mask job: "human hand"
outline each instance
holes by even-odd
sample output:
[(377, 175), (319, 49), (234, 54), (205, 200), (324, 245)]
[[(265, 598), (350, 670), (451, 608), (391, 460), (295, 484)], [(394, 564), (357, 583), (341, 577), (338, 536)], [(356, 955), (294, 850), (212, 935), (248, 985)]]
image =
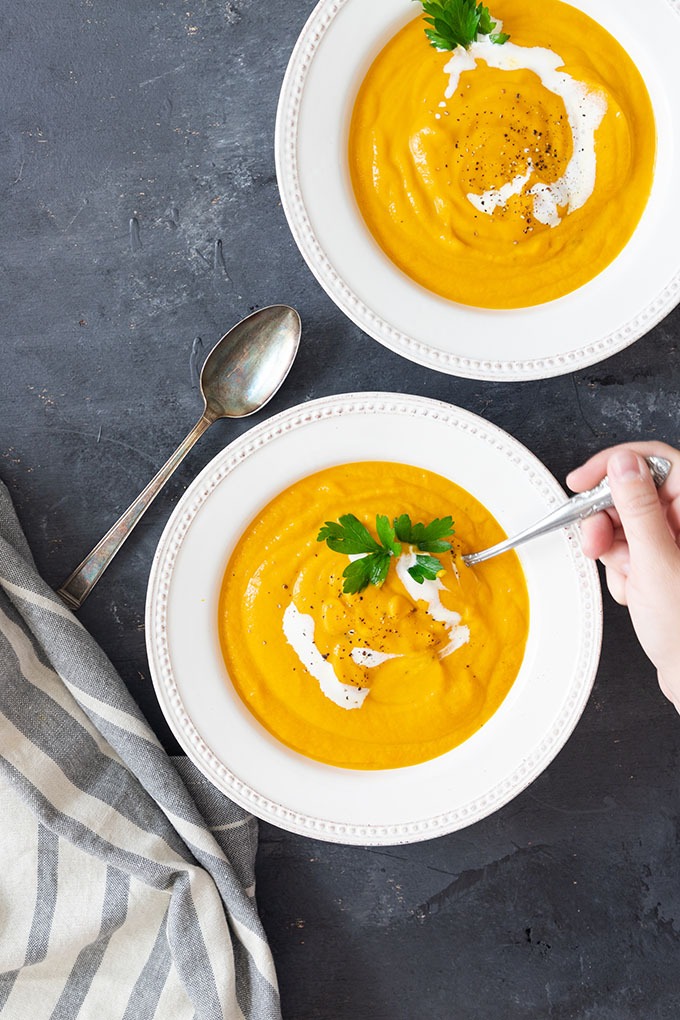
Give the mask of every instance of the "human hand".
[[(633, 625), (641, 645), (657, 669), (660, 688), (680, 713), (680, 518), (680, 452), (666, 444), (655, 442), (641, 442), (616, 446), (602, 451), (567, 476), (567, 485), (577, 493), (597, 485), (605, 475), (609, 476), (614, 508), (582, 521), (582, 545), (586, 555), (603, 563), (610, 592), (617, 602), (628, 607)], [(671, 473), (661, 489), (657, 490), (643, 457), (651, 455), (665, 457), (672, 462)]]

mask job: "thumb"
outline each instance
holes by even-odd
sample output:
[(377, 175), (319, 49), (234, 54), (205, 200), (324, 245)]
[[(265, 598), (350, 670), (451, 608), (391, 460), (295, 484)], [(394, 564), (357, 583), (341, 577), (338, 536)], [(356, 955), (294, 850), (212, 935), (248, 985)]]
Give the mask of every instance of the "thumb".
[(666, 560), (671, 552), (678, 553), (668, 527), (665, 514), (647, 464), (643, 458), (630, 450), (621, 450), (613, 454), (608, 463), (608, 473), (614, 505), (619, 514), (630, 552), (631, 564), (637, 563), (641, 565)]

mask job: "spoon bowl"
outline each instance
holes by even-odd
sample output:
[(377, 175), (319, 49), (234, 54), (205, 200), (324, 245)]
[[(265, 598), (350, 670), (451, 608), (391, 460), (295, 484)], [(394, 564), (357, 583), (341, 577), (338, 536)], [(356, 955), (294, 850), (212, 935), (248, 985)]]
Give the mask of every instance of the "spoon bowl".
[(160, 470), (107, 533), (78, 566), (57, 592), (72, 609), (79, 608), (159, 491), (202, 434), (219, 418), (238, 418), (250, 415), (262, 408), (276, 393), (289, 373), (298, 350), (301, 333), (301, 319), (294, 309), (285, 305), (275, 305), (258, 310), (237, 324), (219, 340), (206, 359), (200, 375), (200, 387), (204, 403), (203, 415)]
[(275, 305), (258, 310), (237, 324), (221, 338), (206, 358), (200, 376), (200, 386), (205, 402), (204, 414), (212, 419), (245, 417), (257, 412), (274, 396), (287, 376), (297, 353), (301, 332), (300, 316), (293, 308), (283, 305)]

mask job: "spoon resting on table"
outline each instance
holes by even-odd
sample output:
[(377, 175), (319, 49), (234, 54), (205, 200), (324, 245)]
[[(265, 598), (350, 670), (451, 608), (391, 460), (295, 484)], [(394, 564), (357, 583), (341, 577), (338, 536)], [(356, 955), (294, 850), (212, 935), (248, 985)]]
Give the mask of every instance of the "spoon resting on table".
[(294, 309), (285, 305), (274, 305), (255, 312), (238, 323), (219, 340), (206, 359), (201, 372), (199, 384), (204, 403), (204, 409), (200, 419), (160, 470), (107, 533), (84, 559), (57, 592), (72, 609), (79, 608), (142, 516), (170, 476), (203, 433), (219, 418), (239, 418), (253, 414), (265, 405), (276, 393), (289, 373), (298, 349), (301, 332), (301, 319)]
[[(483, 551), (463, 555), (462, 559), (466, 566), (473, 566), (512, 549), (529, 540), (569, 525), (613, 506), (611, 492), (607, 475), (596, 487), (572, 497), (563, 505), (535, 524), (511, 538), (503, 541)], [(665, 458), (654, 456), (645, 458), (657, 488), (664, 483), (671, 469), (671, 462)]]

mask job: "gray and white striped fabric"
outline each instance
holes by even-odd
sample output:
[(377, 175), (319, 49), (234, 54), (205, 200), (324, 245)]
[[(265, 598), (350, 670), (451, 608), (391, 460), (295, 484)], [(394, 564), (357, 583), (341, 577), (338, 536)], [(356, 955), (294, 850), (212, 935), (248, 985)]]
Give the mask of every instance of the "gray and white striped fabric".
[(273, 962), (254, 901), (254, 860), (257, 836), (257, 821), (212, 788), (186, 759), (169, 759), (112, 666), (91, 637), (39, 576), (4, 486), (0, 482), (0, 1016), (12, 1020), (279, 1020), (280, 1010)]

